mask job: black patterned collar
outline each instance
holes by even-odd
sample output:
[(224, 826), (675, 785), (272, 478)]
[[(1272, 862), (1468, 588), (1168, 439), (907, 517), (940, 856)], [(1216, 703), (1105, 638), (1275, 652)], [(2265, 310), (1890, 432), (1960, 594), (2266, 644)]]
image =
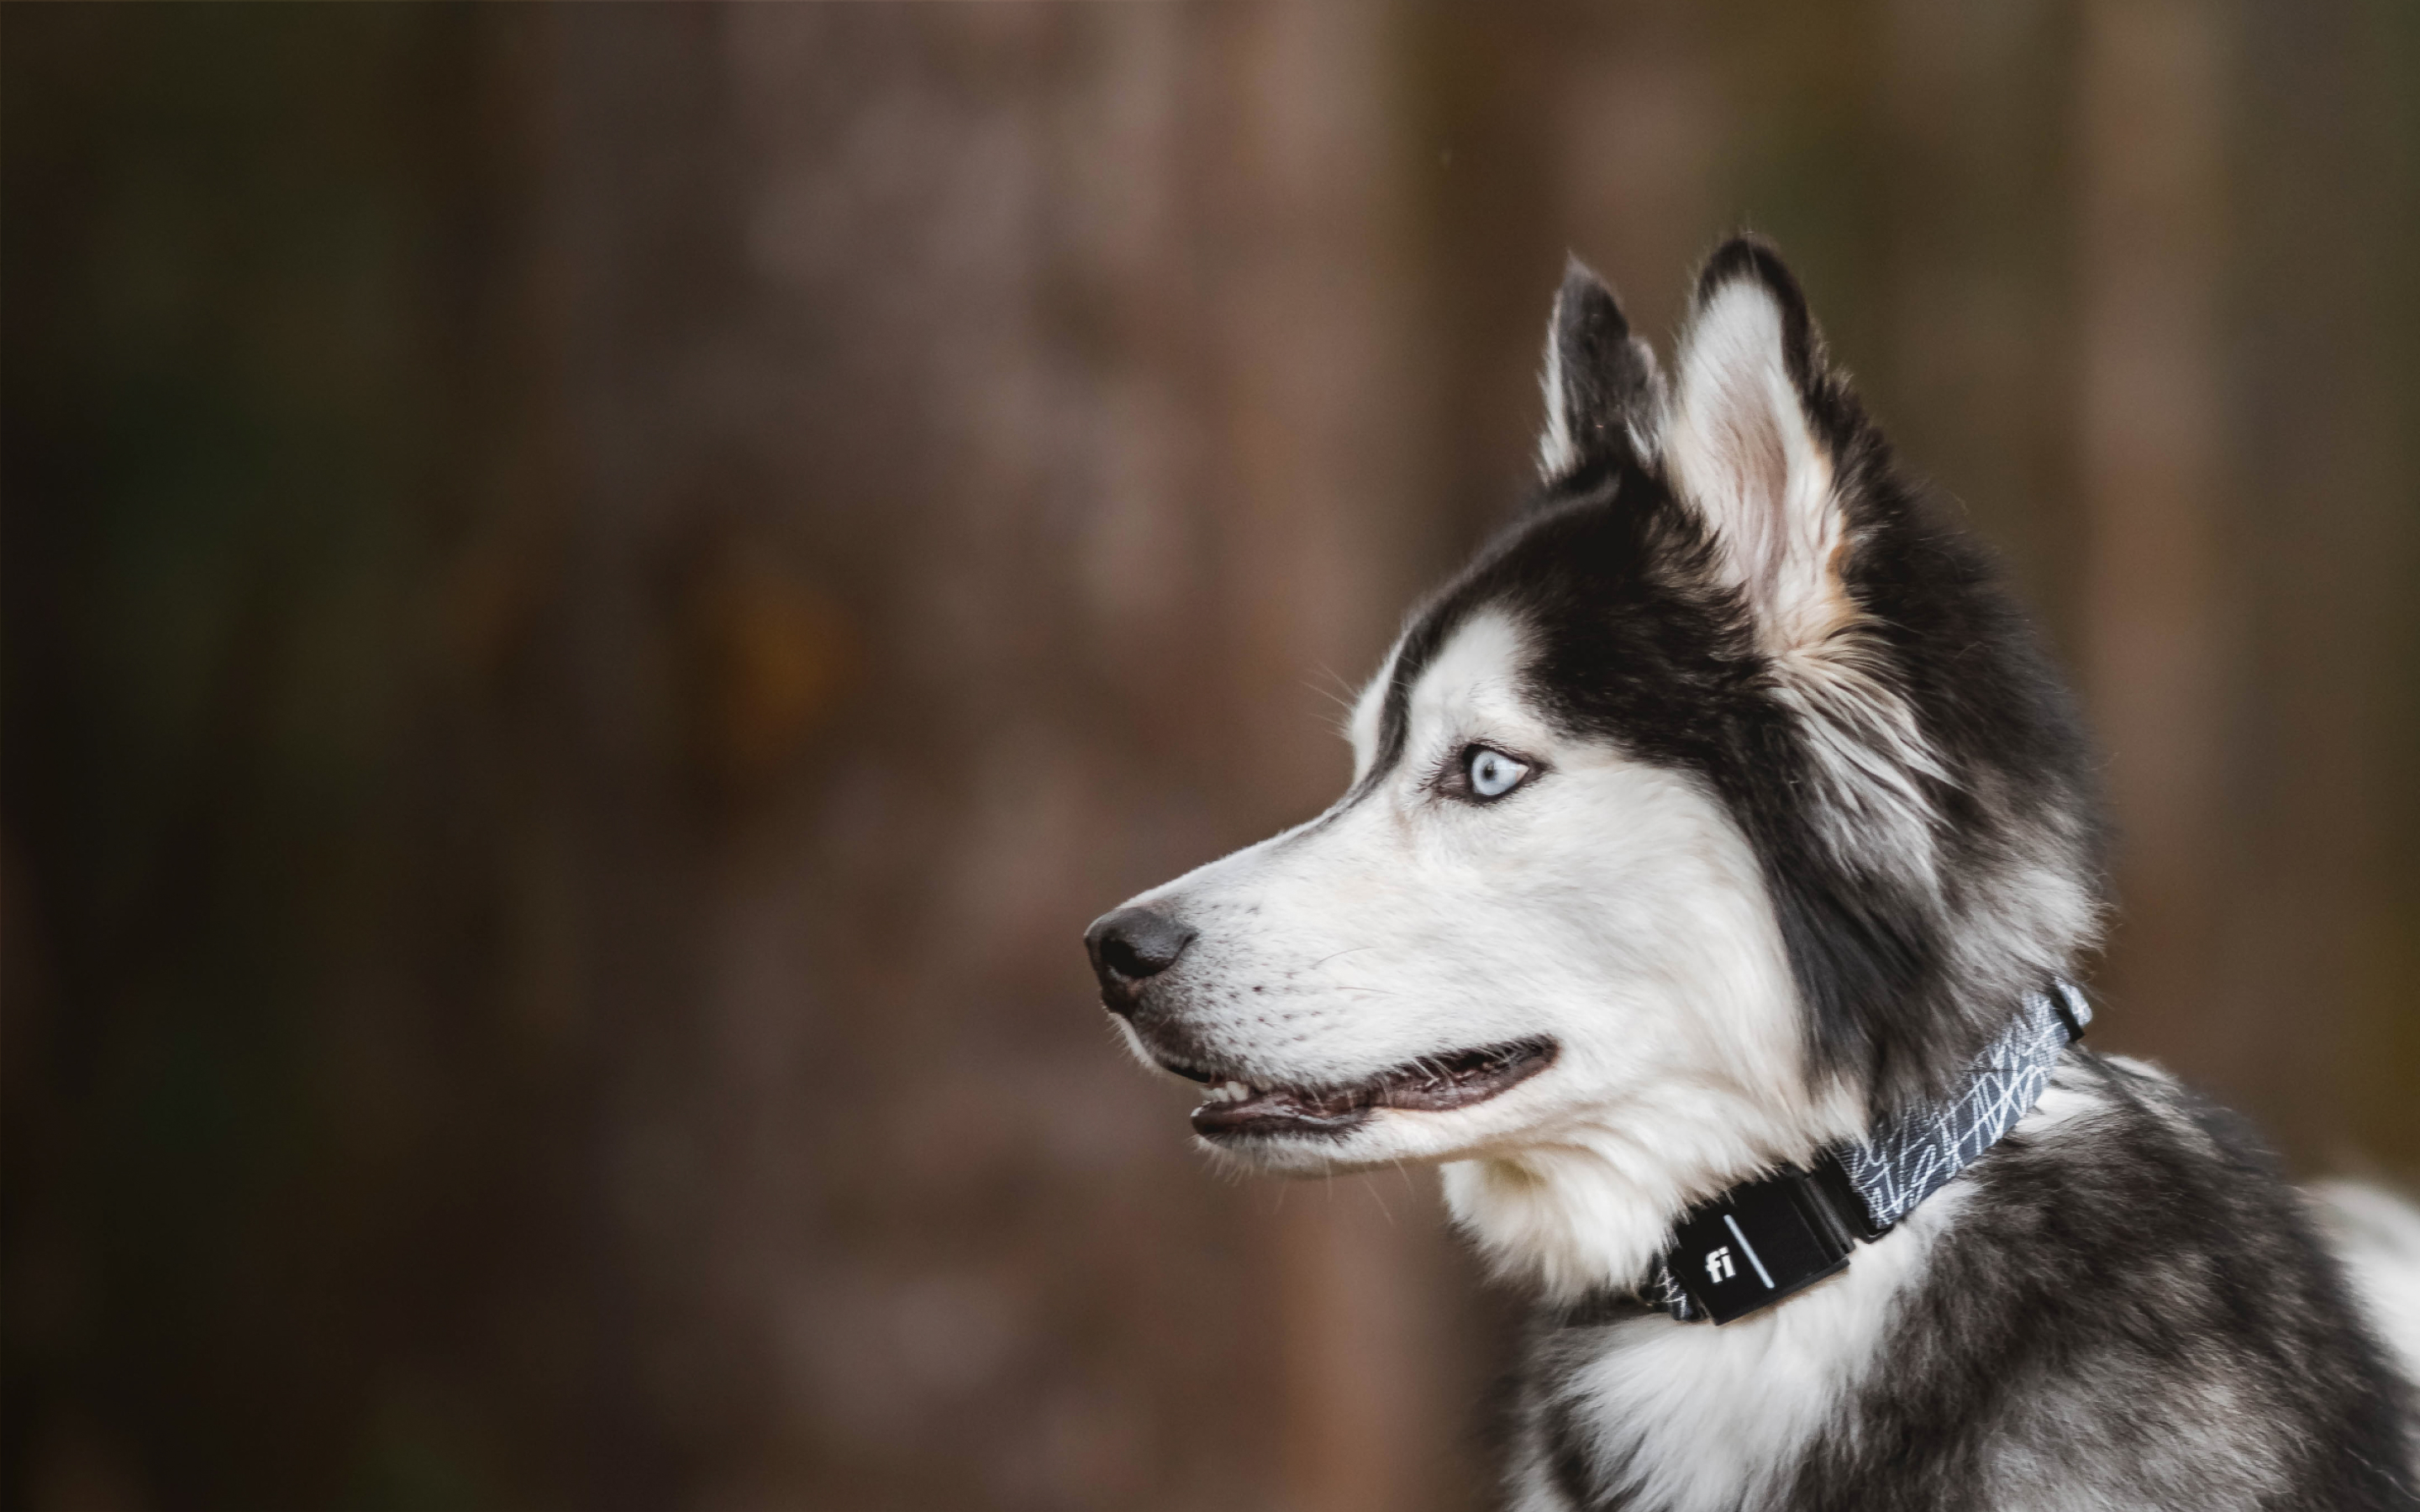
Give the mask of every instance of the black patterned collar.
[(1967, 1067), (1951, 1096), (1878, 1122), (1867, 1139), (1826, 1150), (1810, 1171), (1792, 1168), (1733, 1187), (1685, 1215), (1641, 1293), (1646, 1303), (1683, 1321), (1727, 1322), (1781, 1300), (1846, 1267), (1855, 1242), (1878, 1238), (1999, 1141), (2037, 1103), (2060, 1057), (2092, 1016), (2081, 991), (2063, 980), (2025, 997), (2012, 1023)]

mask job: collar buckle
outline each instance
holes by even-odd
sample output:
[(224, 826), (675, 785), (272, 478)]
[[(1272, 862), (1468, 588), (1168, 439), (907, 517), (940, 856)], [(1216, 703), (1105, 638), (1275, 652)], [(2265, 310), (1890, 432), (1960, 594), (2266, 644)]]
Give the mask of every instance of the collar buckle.
[(1818, 1174), (1792, 1168), (1759, 1180), (1736, 1186), (1693, 1211), (1679, 1226), (1664, 1263), (1697, 1312), (1719, 1325), (1776, 1303), (1847, 1268), (1855, 1232)]

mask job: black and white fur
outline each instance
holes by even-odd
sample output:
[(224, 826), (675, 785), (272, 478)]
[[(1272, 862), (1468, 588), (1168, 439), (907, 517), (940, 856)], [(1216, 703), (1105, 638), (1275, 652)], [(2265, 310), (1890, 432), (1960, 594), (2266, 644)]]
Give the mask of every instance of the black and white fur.
[(1139, 1056), (1211, 1088), (1194, 1123), (1214, 1153), (1250, 1168), (1298, 1173), (1438, 1161), (1454, 1219), (1497, 1270), (1538, 1297), (1514, 1404), (1507, 1496), (1515, 1508), (2375, 1508), (2416, 1506), (2412, 1394), (2385, 1334), (2420, 1359), (2420, 1217), (2379, 1193), (2350, 1188), (2322, 1209), (2281, 1180), (2248, 1131), (2149, 1067), (2073, 1049), (2019, 1129), (1832, 1279), (1725, 1327), (1674, 1321), (1636, 1298), (1682, 1213), (1732, 1184), (1862, 1134), (1875, 1116), (1937, 1093), (2007, 1021), (2022, 995), (2072, 972), (2102, 912), (2102, 839), (2089, 752), (2069, 697), (1983, 550), (1906, 477), (1823, 347), (1794, 280), (1764, 244), (1742, 238), (1709, 259), (1668, 380), (1601, 283), (1575, 263), (1550, 328), (1540, 495), (1458, 578), (1416, 613), (1353, 715), (1354, 785), (1319, 818), (1134, 899), (1088, 935), (1108, 1003)]

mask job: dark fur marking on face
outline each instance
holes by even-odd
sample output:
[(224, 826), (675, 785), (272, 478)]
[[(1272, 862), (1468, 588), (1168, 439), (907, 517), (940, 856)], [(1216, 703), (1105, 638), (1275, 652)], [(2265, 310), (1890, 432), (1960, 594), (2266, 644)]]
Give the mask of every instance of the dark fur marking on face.
[[(1843, 857), (1838, 835), (1858, 821), (1827, 809), (1811, 731), (1787, 700), (1747, 606), (1723, 578), (1708, 524), (1628, 448), (1629, 417), (1575, 423), (1575, 438), (1603, 438), (1419, 614), (1402, 640), (1384, 698), (1375, 760), (1351, 799), (1366, 795), (1404, 760), (1411, 689), (1456, 631), (1485, 609), (1511, 613), (1531, 643), (1526, 690), (1566, 732), (1699, 777), (1740, 824), (1760, 859), (1805, 1010), (1816, 1070), (1854, 1076), (1879, 1111), (1936, 1091), (1998, 1026), (2015, 995), (2067, 968), (2082, 939), (2058, 940), (1979, 980), (1951, 948), (1958, 932), (2040, 866), (2091, 900), (2101, 891), (2102, 824), (2086, 746), (2071, 703), (1984, 549), (1904, 477), (1843, 379), (1829, 370), (1798, 287), (1769, 249), (1744, 239), (1718, 251), (1699, 281), (1699, 304), (1741, 278), (1758, 281), (1779, 308), (1784, 363), (1811, 430), (1829, 455), (1847, 543), (1837, 563), (1862, 672), (1905, 705), (1946, 778), (1914, 772), (1939, 851), (1930, 874)], [(1566, 380), (1594, 354), (1627, 348), (1606, 338), (1601, 316), (1562, 356)], [(1635, 398), (1647, 391), (1624, 369), (1578, 392)]]
[[(1405, 638), (1388, 693), (1379, 752), (1364, 786), (1373, 786), (1404, 759), (1410, 687), (1456, 629), (1488, 608), (1512, 613), (1532, 641), (1525, 690), (1568, 733), (1609, 742), (1640, 759), (1697, 774), (1732, 812), (1757, 852), (1780, 920), (1820, 1067), (1856, 1074), (1883, 1106), (1931, 1088), (1976, 1050), (2006, 1003), (1959, 1004), (1957, 983), (1944, 980), (1947, 920), (1898, 878), (1845, 865), (1824, 835), (1806, 730), (1779, 698), (1738, 597), (1714, 581), (1704, 530), (1655, 475), (1628, 470), (1575, 479), (1550, 494), (1421, 616)], [(1900, 547), (1935, 559), (1917, 566), (1856, 561), (1852, 590), (1883, 613), (1875, 633), (1937, 753), (1956, 779), (1932, 796), (1954, 831), (1989, 818), (1964, 800), (1988, 765), (1993, 784), (2030, 807), (2069, 806), (2089, 788), (2080, 735), (2026, 640), (1980, 561), (1958, 561), (1949, 542), (1877, 524), (1866, 532), (1868, 558)], [(1944, 561), (1955, 567), (1956, 595), (1922, 592)], [(1916, 501), (1894, 492), (1883, 503), (1912, 514)], [(1965, 647), (1939, 667), (1943, 647)]]
[[(1395, 769), (1404, 757), (1409, 724), (1409, 701), (1412, 689), (1453, 635), (1477, 612), (1491, 606), (1490, 595), (1481, 582), (1487, 567), (1522, 548), (1524, 526), (1517, 524), (1494, 539), (1449, 587), (1415, 612), (1398, 645), (1382, 702), (1377, 749), (1369, 770), (1346, 801), (1357, 800)], [(1533, 515), (1559, 505), (1613, 504), (1627, 477), (1644, 478), (1635, 464), (1627, 467), (1600, 463), (1558, 483), (1532, 503)]]

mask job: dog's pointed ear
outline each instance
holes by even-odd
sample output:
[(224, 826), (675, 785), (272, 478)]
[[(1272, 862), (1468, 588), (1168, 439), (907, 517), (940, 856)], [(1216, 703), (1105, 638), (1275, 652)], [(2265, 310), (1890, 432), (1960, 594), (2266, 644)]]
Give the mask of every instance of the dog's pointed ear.
[(1597, 461), (1643, 461), (1651, 446), (1660, 405), (1661, 379), (1652, 349), (1633, 333), (1615, 296), (1603, 280), (1575, 257), (1570, 257), (1550, 321), (1542, 379), (1546, 415), (1537, 455), (1542, 479), (1550, 484)]
[(1839, 577), (1847, 527), (1834, 485), (1835, 440), (1818, 415), (1829, 412), (1820, 344), (1798, 285), (1771, 247), (1742, 236), (1714, 252), (1699, 277), (1691, 321), (1681, 344), (1671, 406), (1661, 439), (1662, 458), (1672, 487), (1708, 526), (1723, 569), (1756, 618), (1759, 639), (1773, 651), (1815, 645), (1851, 611)]

